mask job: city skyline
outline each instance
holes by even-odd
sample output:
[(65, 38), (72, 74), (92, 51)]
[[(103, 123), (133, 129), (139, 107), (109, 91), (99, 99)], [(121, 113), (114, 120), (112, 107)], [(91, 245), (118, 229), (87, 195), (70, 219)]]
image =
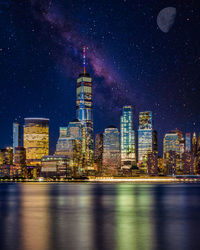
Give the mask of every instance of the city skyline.
[(100, 250), (140, 250), (168, 250), (199, 249), (200, 219), (200, 71), (200, 1), (196, 0), (58, 0), (0, 0), (0, 186), (0, 250), (52, 250), (75, 249)]
[[(0, 126), (2, 132), (0, 147), (5, 147), (12, 144), (12, 123), (15, 118), (22, 124), (24, 117), (48, 117), (51, 122), (50, 128), (51, 142), (50, 152), (54, 151), (59, 132), (59, 126), (65, 126), (70, 121), (74, 119), (75, 109), (74, 104), (76, 79), (81, 71), (81, 64), (80, 64), (82, 45), (86, 44), (86, 51), (88, 58), (86, 65), (93, 79), (94, 89), (94, 120), (99, 122), (94, 124), (94, 133), (103, 132), (104, 128), (112, 124), (120, 128), (120, 116), (124, 105), (133, 105), (136, 118), (141, 111), (152, 110), (155, 128), (158, 132), (158, 140), (159, 148), (162, 148), (162, 140), (166, 132), (177, 128), (184, 132), (198, 132), (198, 125), (200, 121), (198, 107), (199, 57), (199, 37), (194, 30), (198, 30), (199, 4), (195, 3), (187, 4), (185, 0), (181, 3), (171, 2), (171, 6), (176, 8), (176, 19), (174, 24), (167, 33), (162, 32), (156, 22), (159, 11), (169, 6), (168, 0), (156, 4), (150, 1), (148, 6), (138, 1), (118, 1), (113, 5), (107, 1), (103, 1), (102, 4), (78, 1), (76, 3), (60, 1), (44, 1), (21, 2), (20, 6), (16, 3), (9, 3), (9, 8), (4, 8), (0, 16), (2, 23), (1, 35), (2, 42), (0, 54), (2, 65), (0, 72), (3, 77), (5, 86), (1, 94), (1, 116), (2, 120)], [(137, 118), (133, 127), (138, 128)], [(109, 13), (105, 17), (104, 12)]]

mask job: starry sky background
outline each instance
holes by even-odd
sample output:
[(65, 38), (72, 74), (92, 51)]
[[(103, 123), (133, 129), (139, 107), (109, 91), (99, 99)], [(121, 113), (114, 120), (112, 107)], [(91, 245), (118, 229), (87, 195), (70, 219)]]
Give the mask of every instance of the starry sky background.
[[(134, 105), (134, 130), (138, 129), (138, 112), (152, 110), (154, 127), (158, 132), (159, 152), (162, 153), (162, 140), (165, 133), (170, 130), (177, 128), (184, 132), (200, 132), (200, 31), (200, 1), (184, 0), (175, 1), (139, 0), (38, 0), (20, 0), (4, 1), (0, 0), (0, 81), (1, 85), (0, 94), (0, 147), (4, 147), (12, 144), (12, 122), (16, 119), (23, 124), (25, 117), (45, 117), (50, 118), (50, 149), (53, 153), (59, 133), (59, 126), (65, 126), (75, 118), (75, 103), (76, 79), (79, 73), (82, 73), (82, 46), (87, 45), (86, 55), (87, 59), (86, 71), (93, 77), (94, 123), (94, 132), (103, 132), (104, 128), (112, 124), (119, 127), (120, 116), (123, 105)], [(168, 33), (164, 33), (158, 28), (156, 20), (160, 10), (169, 6), (175, 7), (177, 11), (175, 23)]]

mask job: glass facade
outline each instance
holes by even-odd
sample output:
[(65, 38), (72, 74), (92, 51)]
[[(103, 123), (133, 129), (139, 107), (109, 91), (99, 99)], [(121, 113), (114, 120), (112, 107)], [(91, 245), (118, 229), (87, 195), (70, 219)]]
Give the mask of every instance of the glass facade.
[(92, 103), (92, 79), (89, 74), (85, 73), (81, 74), (80, 74), (77, 80), (76, 97), (76, 117), (83, 125), (85, 129), (85, 141), (86, 145), (85, 160), (85, 168), (89, 170), (93, 169), (94, 148), (93, 135), (93, 124)]
[(85, 147), (85, 140), (84, 142), (85, 132), (84, 134), (85, 129), (82, 123), (76, 119), (76, 120), (73, 121), (69, 123), (68, 127), (60, 127), (60, 135), (56, 146), (56, 150), (55, 155), (64, 155), (69, 157), (70, 161), (70, 167), (75, 168), (73, 169), (77, 168), (77, 170), (82, 170), (84, 164), (83, 157), (84, 159)]
[(49, 119), (43, 118), (25, 118), (24, 133), (24, 147), (26, 150), (26, 154), (27, 164), (30, 165), (36, 165), (41, 163), (41, 158), (46, 155), (49, 155)]
[(172, 151), (178, 153), (180, 153), (180, 146), (179, 137), (177, 133), (175, 132), (170, 132), (166, 134), (165, 135), (163, 143), (163, 154), (165, 154), (167, 152)]
[(153, 134), (151, 129), (147, 130), (140, 130), (139, 128), (138, 133), (138, 160), (141, 161), (146, 160), (147, 158), (147, 154), (153, 151)]
[(103, 134), (103, 172), (106, 173), (112, 174), (116, 174), (118, 169), (120, 166), (120, 134), (117, 128), (113, 126), (109, 126), (111, 127), (106, 128)]
[(122, 167), (126, 167), (130, 168), (132, 166), (136, 164), (136, 156), (135, 137), (135, 132), (133, 129), (133, 111), (131, 106), (124, 106), (123, 109), (123, 113), (120, 120), (120, 130), (121, 148), (121, 163)]
[(42, 163), (41, 172), (41, 176), (45, 178), (62, 178), (71, 177), (73, 173), (72, 170), (69, 166), (69, 159), (67, 156), (57, 155), (59, 156), (54, 155), (50, 155), (48, 156), (44, 156), (41, 161)]
[(15, 153), (15, 147), (19, 147), (21, 144), (21, 138), (20, 127), (20, 123), (16, 122), (14, 122), (13, 125), (13, 153)]
[(144, 161), (146, 161), (147, 157), (147, 154), (153, 151), (153, 138), (152, 119), (152, 113), (151, 111), (148, 111), (144, 112), (140, 112), (139, 116), (139, 120), (138, 139), (138, 160), (139, 162)]
[(139, 129), (142, 129), (140, 130), (145, 129), (143, 130), (148, 129), (152, 129), (152, 112), (150, 111), (146, 111), (144, 112), (140, 112), (139, 117)]

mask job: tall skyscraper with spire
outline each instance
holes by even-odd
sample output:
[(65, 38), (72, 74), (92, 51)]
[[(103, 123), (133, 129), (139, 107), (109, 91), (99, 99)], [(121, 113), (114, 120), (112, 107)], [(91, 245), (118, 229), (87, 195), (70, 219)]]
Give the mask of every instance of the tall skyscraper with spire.
[(93, 170), (93, 151), (94, 153), (93, 144), (93, 124), (92, 103), (92, 79), (90, 75), (91, 74), (86, 73), (86, 48), (87, 47), (83, 46), (83, 73), (79, 74), (79, 76), (77, 80), (76, 95), (76, 118), (82, 123), (85, 128), (86, 136), (85, 140), (86, 142), (86, 149), (84, 153), (85, 163), (86, 169), (91, 170)]

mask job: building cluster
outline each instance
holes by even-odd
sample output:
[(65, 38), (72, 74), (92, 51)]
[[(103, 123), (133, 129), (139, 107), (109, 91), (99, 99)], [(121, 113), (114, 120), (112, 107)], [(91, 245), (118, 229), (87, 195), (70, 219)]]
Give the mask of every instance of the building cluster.
[(80, 74), (77, 80), (76, 91), (76, 118), (65, 127), (60, 127), (59, 137), (56, 145), (56, 149), (53, 155), (49, 155), (49, 119), (43, 118), (25, 118), (25, 122), (23, 128), (23, 140), (21, 140), (21, 125), (17, 122), (13, 122), (13, 146), (4, 149), (0, 149), (0, 178), (15, 178), (36, 179), (40, 177), (47, 179), (57, 179), (84, 178), (87, 176), (121, 176), (125, 177), (136, 176), (161, 176), (188, 175), (199, 174), (200, 170), (200, 135), (198, 139), (195, 132), (192, 138), (190, 132), (183, 136), (182, 132), (176, 129), (165, 134), (163, 141), (163, 157), (158, 157), (157, 133), (153, 126), (152, 111), (139, 112), (139, 126), (136, 131), (133, 126), (133, 107), (129, 105), (123, 107), (120, 119), (120, 130), (113, 125), (106, 128), (103, 133), (99, 133), (94, 136), (93, 127), (92, 79), (85, 69), (85, 46), (83, 49), (83, 73)]

